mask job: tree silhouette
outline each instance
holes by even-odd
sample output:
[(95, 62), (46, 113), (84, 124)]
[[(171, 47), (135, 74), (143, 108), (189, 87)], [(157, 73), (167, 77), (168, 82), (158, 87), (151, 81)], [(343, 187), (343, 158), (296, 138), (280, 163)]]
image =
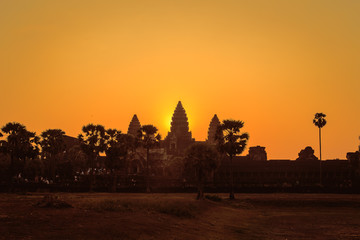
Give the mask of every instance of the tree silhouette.
[[(32, 159), (36, 158), (39, 153), (39, 149), (38, 145), (39, 141), (39, 137), (33, 132), (28, 131), (25, 126), (19, 123), (15, 122), (9, 122), (1, 129), (3, 133), (7, 134), (6, 140), (1, 142), (1, 148), (4, 153), (10, 155), (11, 162), (10, 165), (10, 176), (14, 176), (17, 172), (22, 171), (26, 163), (26, 158)], [(21, 169), (15, 165), (21, 164)]]
[(50, 176), (53, 181), (55, 181), (55, 175), (56, 171), (57, 159), (59, 154), (64, 152), (66, 147), (65, 145), (64, 138), (65, 132), (60, 129), (49, 129), (47, 130), (42, 132), (41, 135), (42, 139), (40, 142), (41, 148), (42, 146), (42, 151), (45, 156), (49, 161), (49, 170)]
[(94, 179), (94, 172), (96, 165), (98, 159), (99, 153), (104, 152), (106, 149), (106, 138), (107, 140), (106, 132), (104, 126), (100, 125), (89, 124), (85, 126), (83, 126), (82, 130), (83, 134), (79, 134), (78, 138), (80, 142), (80, 145), (85, 154), (88, 156), (88, 165), (90, 169), (90, 191), (92, 191)]
[[(0, 140), (0, 153), (6, 153), (5, 149), (6, 141), (4, 140)], [(4, 137), (3, 136), (3, 135), (0, 131), (0, 138)]]
[(246, 146), (249, 136), (247, 133), (241, 133), (240, 130), (244, 125), (244, 121), (232, 120), (223, 120), (223, 122), (218, 126), (215, 138), (217, 142), (220, 152), (225, 154), (229, 156), (230, 160), (230, 199), (235, 199), (234, 192), (234, 186), (233, 169), (232, 164), (234, 156), (241, 154), (244, 150)]
[(71, 164), (71, 166), (73, 173), (76, 172), (80, 172), (84, 170), (87, 166), (88, 157), (87, 156), (82, 149), (83, 148), (79, 145), (75, 145), (66, 150), (66, 152), (64, 155), (64, 159)]
[(197, 199), (204, 199), (204, 183), (208, 175), (219, 166), (219, 162), (218, 153), (214, 147), (205, 143), (196, 143), (189, 148), (186, 155), (185, 160), (185, 171), (188, 173), (194, 172), (195, 178), (196, 178), (197, 186), (198, 190)]
[(141, 144), (146, 150), (146, 192), (150, 192), (149, 179), (149, 163), (150, 149), (159, 146), (161, 138), (160, 134), (157, 134), (158, 130), (155, 126), (151, 125), (144, 125), (140, 128), (138, 137)]
[(327, 122), (325, 118), (326, 116), (325, 114), (321, 113), (316, 113), (314, 118), (313, 121), (314, 125), (318, 127), (319, 129), (319, 139), (320, 157), (320, 186), (322, 183), (322, 168), (321, 163), (322, 159), (321, 142), (321, 128), (325, 126)]
[(116, 191), (117, 174), (120, 169), (126, 169), (126, 165), (128, 153), (132, 150), (133, 146), (132, 147), (134, 137), (126, 134), (122, 134), (121, 131), (114, 129), (109, 129), (105, 131), (107, 135), (106, 144), (106, 151), (105, 149), (106, 157), (106, 165), (111, 171), (113, 176), (113, 180), (112, 191)]

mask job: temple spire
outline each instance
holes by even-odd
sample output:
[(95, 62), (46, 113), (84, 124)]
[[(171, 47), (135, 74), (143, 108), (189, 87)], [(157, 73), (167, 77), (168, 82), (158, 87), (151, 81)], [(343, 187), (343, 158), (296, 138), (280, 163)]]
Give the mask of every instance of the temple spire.
[(181, 135), (185, 134), (189, 132), (189, 125), (187, 116), (185, 110), (182, 105), (181, 101), (179, 101), (177, 105), (172, 118), (171, 127), (170, 131), (176, 135)]
[(127, 134), (132, 135), (136, 137), (137, 137), (138, 133), (139, 129), (140, 131), (141, 126), (140, 121), (139, 121), (137, 116), (135, 113), (129, 125)]
[(168, 134), (165, 140), (167, 148), (169, 151), (175, 154), (179, 154), (185, 150), (193, 141), (191, 132), (189, 130), (189, 125), (187, 115), (185, 110), (181, 102), (182, 101), (179, 101), (176, 107), (172, 117), (170, 132)]
[(209, 125), (208, 133), (208, 137), (207, 142), (212, 144), (215, 143), (215, 137), (217, 129), (220, 124), (220, 122), (216, 114), (215, 114), (212, 119)]

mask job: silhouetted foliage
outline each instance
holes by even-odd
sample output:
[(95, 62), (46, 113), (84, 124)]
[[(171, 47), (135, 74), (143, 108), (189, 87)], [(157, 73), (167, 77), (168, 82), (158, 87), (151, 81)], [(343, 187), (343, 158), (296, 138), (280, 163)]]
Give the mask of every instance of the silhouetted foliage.
[(327, 122), (325, 118), (326, 116), (325, 114), (321, 113), (316, 113), (314, 119), (313, 118), (313, 123), (319, 128), (321, 128), (325, 126)]
[(106, 145), (107, 136), (106, 133), (104, 126), (100, 125), (88, 124), (88, 125), (82, 127), (82, 134), (79, 134), (78, 138), (80, 142), (80, 145), (85, 154), (88, 156), (88, 166), (89, 166), (91, 170), (90, 183), (90, 190), (92, 190), (93, 181), (94, 175), (94, 170), (96, 166), (98, 157), (100, 153), (105, 151), (107, 146)]
[[(82, 128), (83, 133), (79, 134), (78, 138), (80, 142), (80, 145), (85, 154), (87, 154), (90, 158), (90, 160), (96, 160), (95, 158), (99, 156), (99, 153), (104, 152), (106, 149), (106, 140), (107, 140), (105, 128), (101, 125), (88, 124)], [(95, 162), (91, 164), (90, 165), (91, 168)]]
[(140, 129), (138, 137), (140, 143), (146, 150), (146, 191), (150, 193), (149, 178), (149, 163), (150, 149), (151, 149), (160, 145), (161, 136), (157, 132), (159, 131), (158, 130), (155, 126), (151, 125), (145, 125), (140, 128)]
[(108, 169), (118, 169), (125, 166), (125, 160), (124, 158), (127, 154), (127, 150), (123, 135), (120, 130), (112, 129), (108, 129), (107, 131), (106, 129), (107, 138), (105, 144), (106, 144), (106, 148), (105, 152), (106, 156), (106, 161), (105, 163)]
[(204, 199), (204, 184), (207, 178), (219, 165), (219, 160), (218, 153), (214, 147), (205, 143), (196, 143), (190, 147), (187, 151), (185, 159), (185, 171), (188, 173), (194, 173), (195, 178), (197, 183), (198, 192), (197, 199)]
[(72, 169), (75, 172), (79, 172), (84, 170), (85, 168), (86, 170), (88, 159), (87, 161), (87, 156), (82, 150), (81, 146), (79, 145), (75, 145), (68, 149), (64, 155), (64, 161), (66, 162), (70, 162)]
[(127, 158), (130, 153), (136, 148), (135, 144), (135, 139), (132, 135), (122, 134), (121, 131), (114, 129), (109, 129), (105, 131), (107, 135), (106, 142), (106, 151), (105, 149), (106, 157), (106, 167), (110, 169), (113, 175), (113, 182), (112, 191), (116, 191), (117, 173), (122, 169), (125, 174), (127, 163)]
[(318, 159), (314, 154), (314, 149), (313, 151), (312, 147), (308, 146), (306, 148), (301, 150), (298, 155), (299, 156), (296, 160), (306, 161), (313, 160), (318, 160)]
[(9, 122), (0, 130), (7, 135), (6, 140), (1, 142), (1, 149), (3, 153), (10, 155), (11, 162), (10, 165), (10, 173), (12, 177), (13, 175), (23, 171), (27, 159), (33, 159), (37, 157), (39, 153), (39, 149), (38, 145), (39, 141), (39, 137), (33, 132), (28, 131), (25, 126), (19, 123), (13, 122)]
[(59, 156), (59, 154), (63, 153), (66, 147), (65, 145), (64, 138), (65, 132), (59, 129), (49, 129), (43, 132), (42, 131), (41, 138), (42, 138), (40, 142), (42, 148), (43, 156), (46, 160), (50, 160), (48, 162), (48, 167), (50, 175), (50, 177), (54, 182), (55, 180), (56, 171), (57, 165), (57, 160)]
[(248, 141), (249, 137), (248, 133), (241, 133), (240, 130), (244, 125), (244, 121), (232, 120), (223, 120), (223, 121), (218, 128), (215, 138), (217, 142), (220, 153), (224, 153), (229, 156), (230, 160), (230, 199), (235, 199), (234, 193), (233, 182), (233, 178), (232, 161), (234, 156), (241, 154), (244, 150)]
[(183, 177), (184, 171), (184, 157), (182, 156), (169, 156), (163, 164), (166, 176), (180, 179)]
[(24, 167), (24, 177), (27, 179), (35, 179), (38, 177), (43, 175), (44, 171), (44, 165), (43, 161), (40, 160), (42, 159), (36, 158), (35, 159), (31, 159), (28, 161), (26, 163)]

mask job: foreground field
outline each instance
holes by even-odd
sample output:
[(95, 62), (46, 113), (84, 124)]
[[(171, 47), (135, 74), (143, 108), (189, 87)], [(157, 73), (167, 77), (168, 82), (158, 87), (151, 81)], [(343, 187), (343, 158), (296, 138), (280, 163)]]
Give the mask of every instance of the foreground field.
[[(84, 194), (62, 193), (56, 194), (49, 200), (52, 204), (42, 201), (45, 194), (34, 193), (25, 195), (7, 194), (0, 194), (0, 239), (7, 239), (345, 239), (360, 239), (360, 195), (304, 194), (237, 194), (237, 200), (233, 201), (227, 200), (227, 195), (220, 194), (212, 200), (195, 201), (195, 194), (112, 194), (98, 193)], [(65, 207), (67, 202), (73, 207)]]

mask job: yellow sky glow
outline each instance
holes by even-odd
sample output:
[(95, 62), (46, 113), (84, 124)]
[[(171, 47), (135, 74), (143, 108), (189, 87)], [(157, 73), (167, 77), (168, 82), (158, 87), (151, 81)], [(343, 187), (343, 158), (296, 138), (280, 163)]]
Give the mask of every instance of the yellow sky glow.
[(360, 89), (360, 2), (355, 0), (335, 1), (289, 1), (285, 0), (273, 1), (264, 0), (252, 1), (233, 0), (157, 1), (70, 1), (21, 0), (0, 2), (0, 67), (1, 93), (0, 126), (12, 121), (23, 123), (28, 129), (39, 133), (50, 128), (62, 128), (68, 135), (77, 136), (86, 123), (99, 123), (108, 128), (116, 128), (126, 132), (133, 114), (137, 114), (141, 124), (153, 124), (159, 128), (161, 134), (164, 138), (169, 130), (171, 117), (178, 101), (181, 100), (189, 118), (190, 129), (197, 140), (205, 140), (211, 118), (216, 113), (221, 120), (230, 118), (245, 121), (244, 131), (250, 134), (249, 146), (259, 145), (265, 146), (270, 159), (295, 159), (299, 151), (309, 145), (313, 147), (318, 156), (318, 131), (312, 123), (315, 112), (324, 112), (327, 116), (328, 123), (323, 130), (323, 158), (345, 158), (346, 152), (356, 150), (360, 133), (359, 93)]

